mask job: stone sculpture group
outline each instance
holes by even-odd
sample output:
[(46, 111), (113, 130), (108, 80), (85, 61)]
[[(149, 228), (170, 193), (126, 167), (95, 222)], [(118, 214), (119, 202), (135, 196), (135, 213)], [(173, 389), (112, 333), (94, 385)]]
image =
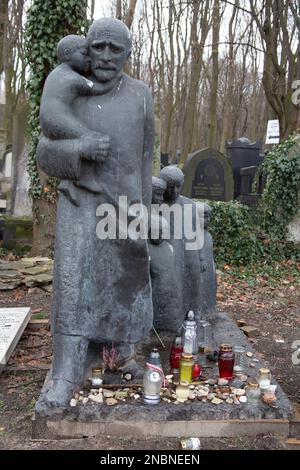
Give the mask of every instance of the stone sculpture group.
[[(112, 344), (118, 350), (121, 370), (130, 372), (137, 379), (144, 372), (135, 359), (135, 344), (148, 336), (153, 324), (153, 307), (155, 326), (175, 332), (179, 329), (187, 311), (192, 308), (199, 318), (215, 308), (215, 279), (211, 238), (207, 230), (210, 209), (206, 206), (206, 223), (203, 248), (195, 252), (185, 251), (184, 240), (173, 239), (174, 226), (170, 227), (170, 240), (151, 240), (120, 237), (116, 239), (100, 240), (96, 233), (98, 206), (111, 203), (119, 212), (119, 196), (127, 196), (129, 207), (140, 202), (150, 209), (151, 202), (182, 205), (192, 204), (194, 221), (198, 208), (196, 203), (180, 195), (184, 175), (177, 167), (169, 167), (162, 170), (159, 178), (154, 178), (152, 191), (152, 157), (154, 141), (154, 116), (152, 95), (145, 84), (124, 74), (123, 68), (131, 52), (132, 42), (129, 30), (120, 20), (104, 18), (92, 23), (86, 38), (72, 35), (62, 39), (58, 46), (59, 65), (51, 72), (45, 84), (41, 104), (40, 118), (42, 131), (37, 152), (39, 166), (44, 172), (61, 180), (57, 216), (52, 323), (54, 353), (51, 379), (47, 390), (42, 393), (38, 402), (39, 409), (66, 406), (75, 388), (80, 386), (88, 369), (91, 350)], [(158, 226), (166, 224), (160, 216)], [(129, 221), (132, 216), (129, 210), (127, 217)], [(151, 221), (160, 215), (153, 214)]]

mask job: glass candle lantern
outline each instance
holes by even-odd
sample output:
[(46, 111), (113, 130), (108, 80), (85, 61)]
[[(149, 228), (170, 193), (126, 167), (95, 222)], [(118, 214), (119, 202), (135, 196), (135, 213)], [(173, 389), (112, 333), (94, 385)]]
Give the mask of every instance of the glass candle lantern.
[(153, 349), (147, 362), (143, 378), (143, 384), (144, 390), (143, 399), (144, 403), (154, 405), (158, 404), (160, 401), (160, 392), (164, 377), (159, 353), (157, 349)]
[(176, 337), (174, 343), (173, 343), (170, 355), (170, 359), (171, 373), (175, 373), (179, 371), (181, 355), (183, 351), (183, 349), (181, 337)]
[(234, 346), (234, 370), (233, 368), (234, 374), (242, 374), (245, 372), (246, 366), (246, 349), (240, 346)]
[(197, 325), (194, 319), (194, 313), (193, 311), (189, 311), (186, 319), (183, 323), (182, 328), (182, 341), (183, 351), (188, 354), (197, 354), (198, 350), (197, 329)]
[(270, 405), (274, 404), (276, 402), (277, 398), (275, 394), (276, 386), (277, 385), (270, 385), (270, 386), (262, 390), (262, 401), (267, 404)]
[(228, 379), (232, 379), (233, 375), (234, 359), (234, 355), (233, 348), (231, 344), (222, 344), (220, 348), (218, 357), (219, 375), (220, 378)]
[(271, 382), (271, 377), (270, 370), (266, 368), (262, 368), (258, 370), (260, 371), (259, 372), (257, 377), (257, 381), (261, 389), (266, 389), (270, 386)]
[(199, 346), (200, 362), (203, 368), (204, 367), (211, 367), (211, 362), (207, 359), (207, 355), (211, 353), (212, 349), (212, 329), (211, 325), (208, 321), (200, 320), (199, 325), (199, 331), (198, 336)]
[(261, 400), (261, 391), (259, 387), (259, 384), (254, 382), (250, 382), (245, 388), (246, 394), (247, 400), (248, 398), (248, 403), (253, 404), (258, 404)]
[(97, 388), (99, 388), (103, 383), (102, 373), (102, 369), (100, 368), (92, 368), (92, 375), (90, 379), (92, 387)]
[(192, 369), (192, 380), (195, 381), (199, 381), (201, 373), (201, 365), (196, 361), (193, 366)]
[(194, 363), (193, 358), (194, 357), (190, 354), (183, 353), (181, 357), (180, 364), (180, 382), (183, 381), (190, 383), (192, 382), (192, 371)]
[(186, 381), (181, 381), (179, 385), (177, 386), (176, 391), (176, 398), (178, 402), (184, 402), (188, 400), (190, 391), (189, 388), (189, 383)]

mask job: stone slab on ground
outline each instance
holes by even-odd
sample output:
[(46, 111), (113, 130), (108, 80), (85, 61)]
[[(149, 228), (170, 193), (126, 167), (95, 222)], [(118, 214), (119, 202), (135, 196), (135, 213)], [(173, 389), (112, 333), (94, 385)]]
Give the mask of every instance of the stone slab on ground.
[(4, 368), (7, 363), (9, 358), (18, 342), (22, 334), (25, 329), (30, 318), (30, 308), (1, 308), (0, 311), (0, 373)]
[[(142, 404), (141, 399), (129, 402), (122, 402), (112, 407), (105, 405), (90, 404), (64, 408), (36, 411), (33, 423), (33, 437), (62, 438), (95, 437), (104, 433), (117, 436), (129, 436), (143, 438), (156, 436), (169, 437), (187, 436), (208, 437), (224, 437), (270, 433), (286, 438), (289, 434), (289, 421), (292, 415), (292, 409), (289, 401), (278, 384), (276, 393), (277, 397), (276, 406), (271, 407), (261, 402), (256, 405), (246, 404), (232, 405), (224, 402), (216, 406), (209, 402), (191, 401), (181, 404), (162, 402), (158, 405), (154, 406)], [(245, 347), (247, 351), (252, 351), (255, 359), (255, 352), (246, 337), (225, 313), (218, 313), (212, 321), (215, 347), (226, 342)], [(145, 361), (150, 348), (157, 347), (155, 340), (139, 349), (141, 363)], [(257, 374), (258, 369), (264, 365), (258, 361), (247, 368), (247, 375), (254, 378)], [(161, 353), (165, 373), (168, 369), (169, 348)], [(162, 340), (170, 346), (173, 338), (162, 335)], [(217, 376), (217, 366), (212, 362), (211, 376)], [(44, 384), (44, 391), (49, 387), (49, 382)], [(271, 382), (276, 384), (275, 379)]]

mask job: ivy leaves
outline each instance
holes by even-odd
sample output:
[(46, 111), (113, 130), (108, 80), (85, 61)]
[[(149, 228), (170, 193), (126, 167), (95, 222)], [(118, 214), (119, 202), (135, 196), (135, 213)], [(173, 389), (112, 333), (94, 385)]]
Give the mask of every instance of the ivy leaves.
[(290, 138), (275, 147), (275, 149), (269, 152), (261, 166), (260, 173), (265, 179), (266, 183), (260, 206), (261, 220), (262, 227), (272, 239), (285, 240), (287, 233), (287, 228), (294, 215), (297, 213), (299, 201), (298, 202), (300, 187), (300, 142), (292, 136)]
[(30, 180), (30, 194), (33, 199), (44, 197), (49, 198), (49, 193), (44, 191), (40, 181), (36, 159), (36, 150), (41, 129), (39, 125), (39, 109), (43, 86), (48, 75), (53, 68), (57, 65), (56, 48), (60, 39), (66, 35), (71, 34), (84, 34), (88, 27), (87, 15), (87, 0), (48, 0), (33, 0), (30, 7), (27, 12), (27, 19), (25, 35), (25, 50), (26, 62), (30, 73), (27, 85), (27, 90), (29, 98), (30, 108), (29, 120), (28, 124), (30, 137), (30, 148), (28, 165), (28, 169)]

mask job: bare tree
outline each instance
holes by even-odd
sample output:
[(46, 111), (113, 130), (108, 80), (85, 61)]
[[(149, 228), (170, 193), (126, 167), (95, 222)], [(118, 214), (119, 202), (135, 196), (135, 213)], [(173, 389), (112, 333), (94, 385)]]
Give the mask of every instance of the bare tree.
[(280, 133), (280, 138), (285, 138), (293, 132), (297, 127), (299, 119), (299, 108), (292, 103), (291, 98), (293, 81), (297, 78), (297, 59), (299, 52), (299, 46), (295, 48), (295, 33), (297, 32), (299, 38), (299, 2), (296, 0), (290, 0), (286, 1), (280, 0), (265, 0), (264, 4), (264, 8), (260, 8), (261, 3), (255, 0), (250, 0), (251, 11), (260, 33), (265, 49), (264, 57), (263, 84), (267, 100), (268, 100), (275, 115), (279, 119)]

